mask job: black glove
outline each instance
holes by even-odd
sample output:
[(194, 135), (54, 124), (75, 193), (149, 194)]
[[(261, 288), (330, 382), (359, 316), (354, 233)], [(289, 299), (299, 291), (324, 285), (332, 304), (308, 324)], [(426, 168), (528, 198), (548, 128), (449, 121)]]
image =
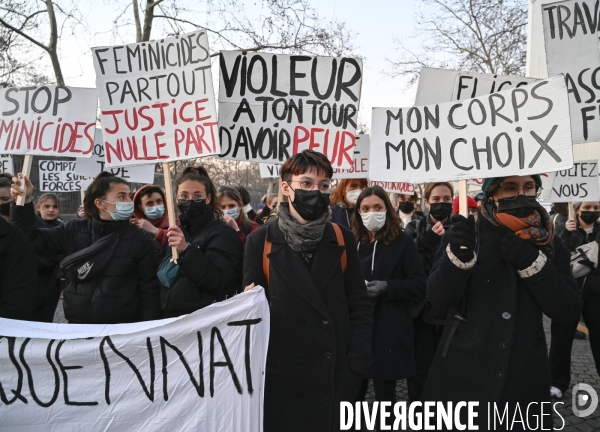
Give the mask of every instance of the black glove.
[(438, 247), (441, 240), (441, 236), (437, 234), (433, 231), (433, 229), (428, 230), (425, 235), (423, 240), (427, 247), (432, 250), (436, 250)]
[(387, 282), (385, 281), (371, 281), (366, 284), (369, 296), (372, 297), (376, 297), (384, 292), (387, 288)]
[(469, 214), (468, 219), (461, 215), (454, 215), (452, 218), (452, 228), (450, 229), (448, 237), (451, 251), (458, 259), (464, 263), (471, 261), (474, 257), (474, 251), (476, 244), (476, 237), (474, 216)]
[(514, 264), (518, 270), (523, 270), (527, 268), (539, 257), (539, 250), (531, 243), (518, 237), (515, 233), (507, 229), (506, 229), (500, 243), (500, 256), (507, 262)]

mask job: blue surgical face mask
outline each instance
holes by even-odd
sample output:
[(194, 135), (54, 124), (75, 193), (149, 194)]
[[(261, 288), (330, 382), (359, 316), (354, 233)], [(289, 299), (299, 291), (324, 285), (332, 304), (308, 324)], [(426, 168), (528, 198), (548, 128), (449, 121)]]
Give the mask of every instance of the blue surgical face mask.
[(225, 210), (222, 211), (224, 212), (222, 213), (227, 214), (235, 220), (237, 220), (239, 217), (239, 210), (236, 206), (236, 208)]
[(130, 219), (133, 215), (134, 207), (134, 202), (124, 202), (112, 203), (108, 201), (104, 200), (102, 201), (113, 204), (117, 207), (113, 212), (106, 210), (110, 215), (113, 220), (117, 221), (121, 221)]
[(152, 220), (157, 220), (163, 217), (163, 216), (165, 212), (165, 206), (163, 205), (156, 205), (158, 206), (149, 207), (144, 210), (144, 212), (145, 216)]

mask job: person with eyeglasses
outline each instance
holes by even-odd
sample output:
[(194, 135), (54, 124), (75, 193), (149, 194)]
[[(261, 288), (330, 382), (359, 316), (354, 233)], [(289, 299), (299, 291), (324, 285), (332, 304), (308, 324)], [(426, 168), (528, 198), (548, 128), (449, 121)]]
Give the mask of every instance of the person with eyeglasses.
[(238, 234), (222, 219), (217, 199), (217, 191), (205, 167), (186, 167), (176, 179), (176, 187), (177, 207), (180, 213), (180, 226), (170, 226), (167, 232), (168, 247), (175, 247), (179, 254), (178, 264), (180, 271), (180, 275), (169, 288), (163, 286), (161, 290), (161, 301), (164, 317), (174, 317), (194, 312), (215, 302), (222, 301), (241, 291), (242, 273), (242, 243)]
[[(553, 428), (549, 389), (550, 379), (547, 347), (543, 324), (543, 314), (556, 321), (568, 323), (578, 319), (582, 305), (578, 288), (571, 274), (569, 251), (555, 233), (551, 218), (537, 200), (541, 190), (541, 179), (538, 175), (487, 178), (482, 188), (487, 201), (480, 207), (477, 224), (471, 214), (467, 219), (459, 214), (452, 217), (453, 226), (442, 240), (437, 258), (428, 280), (427, 295), (433, 306), (449, 311), (442, 338), (423, 393), (423, 400), (441, 402), (478, 401), (476, 424), (484, 430), (487, 426), (487, 404), (492, 403), (508, 411), (511, 418), (520, 408), (525, 424), (547, 429)], [(465, 410), (462, 420), (467, 417)]]
[(372, 360), (371, 343), (373, 320), (373, 307), (369, 299), (353, 234), (347, 228), (332, 224), (329, 208), (333, 169), (329, 160), (323, 154), (306, 150), (295, 155), (283, 164), (280, 171), (281, 189), (284, 201), (279, 204), (278, 217), (248, 237), (245, 250), (244, 267), (244, 285), (248, 290), (255, 285), (263, 285), (270, 304), (270, 335), (265, 374), (264, 413), (264, 432), (299, 431), (321, 432), (339, 430), (340, 401), (355, 402), (361, 382), (368, 372)]

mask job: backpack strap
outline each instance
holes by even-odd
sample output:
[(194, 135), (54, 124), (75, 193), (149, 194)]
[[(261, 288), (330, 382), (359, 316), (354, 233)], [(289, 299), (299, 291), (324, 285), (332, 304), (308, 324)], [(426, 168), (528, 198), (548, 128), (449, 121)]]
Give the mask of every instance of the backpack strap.
[[(341, 228), (336, 223), (332, 223), (337, 239), (338, 245), (342, 246), (346, 246), (345, 245), (343, 234)], [(341, 258), (341, 262), (342, 272), (345, 273), (347, 266), (347, 255), (345, 249), (344, 251)]]
[(263, 252), (263, 272), (267, 280), (267, 285), (270, 285), (270, 260), (267, 255), (271, 252), (272, 247), (272, 243), (265, 238), (265, 242)]

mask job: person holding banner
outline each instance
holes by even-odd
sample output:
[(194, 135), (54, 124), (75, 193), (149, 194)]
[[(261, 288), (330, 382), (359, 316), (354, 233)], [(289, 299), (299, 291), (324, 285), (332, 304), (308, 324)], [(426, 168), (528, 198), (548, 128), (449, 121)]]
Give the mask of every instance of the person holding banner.
[(368, 180), (363, 178), (364, 179), (345, 179), (341, 180), (331, 196), (331, 207), (332, 215), (331, 220), (332, 222), (350, 229), (353, 227), (354, 211), (357, 200), (362, 191), (366, 189), (368, 185)]
[(4, 218), (6, 221), (10, 221), (10, 204), (14, 199), (10, 191), (12, 183), (12, 175), (8, 173), (0, 173), (0, 216)]
[(223, 220), (232, 228), (237, 231), (243, 246), (245, 244), (247, 236), (256, 230), (259, 226), (257, 223), (250, 221), (244, 209), (241, 196), (235, 188), (223, 186), (219, 189), (218, 196), (218, 200), (220, 208), (223, 214)]
[(37, 228), (36, 217), (31, 199), (33, 188), (31, 181), (21, 173), (14, 181), (11, 191), (15, 199), (23, 193), (22, 184), (26, 184), (25, 206), (11, 205), (11, 221), (25, 233), (33, 244), (38, 255), (46, 257), (66, 256), (60, 264), (68, 282), (64, 292), (64, 305), (65, 317), (70, 323), (91, 324), (116, 324), (152, 320), (161, 318), (158, 280), (156, 276), (157, 264), (154, 242), (145, 232), (130, 224), (129, 219), (133, 216), (134, 205), (130, 197), (130, 188), (126, 181), (107, 172), (101, 172), (87, 188), (84, 201), (86, 219), (74, 219), (63, 225), (52, 228)]
[(244, 285), (248, 290), (255, 285), (263, 285), (270, 304), (271, 321), (269, 346), (266, 367), (264, 405), (264, 432), (298, 431), (324, 432), (340, 429), (340, 401), (355, 401), (361, 382), (368, 372), (372, 360), (371, 345), (373, 318), (373, 308), (368, 296), (353, 234), (343, 227), (330, 223), (329, 196), (333, 171), (330, 161), (322, 153), (306, 150), (296, 154), (282, 165), (280, 172), (281, 192), (285, 200), (279, 204), (277, 219), (250, 235), (247, 240), (244, 264)]
[[(41, 322), (53, 322), (55, 312), (60, 298), (61, 286), (60, 278), (58, 276), (59, 264), (63, 257), (62, 256), (52, 257), (46, 257), (37, 255), (38, 271), (38, 289), (35, 309), (32, 316), (31, 320)], [(52, 193), (47, 193), (40, 196), (35, 208), (38, 216), (36, 220), (36, 227), (41, 229), (45, 228), (49, 229), (63, 225), (63, 221), (59, 219), (60, 209), (60, 202), (58, 196)]]
[[(600, 242), (600, 202), (574, 202), (575, 217), (567, 220), (561, 233), (561, 238), (569, 250), (574, 253), (583, 245), (593, 242)], [(584, 321), (589, 331), (589, 338), (591, 350), (593, 355), (597, 372), (600, 373), (600, 271), (597, 264), (594, 269), (586, 275), (576, 279), (581, 291), (583, 302), (583, 309), (582, 313)], [(568, 389), (570, 382), (570, 367), (571, 349), (576, 328), (579, 321), (577, 317), (569, 325), (552, 322), (552, 344), (550, 354), (552, 378), (552, 386), (562, 393)], [(565, 344), (561, 350), (564, 354), (562, 363), (557, 353), (553, 353), (553, 347), (556, 351), (561, 348), (554, 346), (555, 336)], [(556, 394), (556, 390), (550, 390)], [(567, 363), (567, 352), (569, 361)], [(593, 263), (589, 263), (594, 268)]]
[(441, 242), (438, 256), (428, 280), (427, 295), (433, 306), (449, 311), (444, 331), (423, 395), (425, 401), (480, 401), (477, 423), (484, 428), (488, 421), (486, 413), (488, 402), (496, 402), (500, 410), (508, 409), (508, 418), (522, 414), (525, 424), (547, 429), (552, 428), (552, 412), (549, 393), (550, 381), (547, 347), (544, 335), (543, 316), (566, 323), (576, 321), (581, 312), (581, 297), (570, 270), (570, 252), (554, 233), (554, 227), (547, 212), (537, 201), (541, 188), (540, 175), (487, 178), (482, 188), (487, 200), (480, 208), (478, 223), (473, 217), (453, 216), (453, 226)]
[[(405, 231), (413, 235), (416, 225), (416, 221), (420, 220), (422, 217), (415, 213), (418, 202), (418, 197), (416, 193), (412, 195), (406, 194), (398, 194), (398, 214), (402, 222)], [(415, 221), (415, 224), (409, 225), (409, 223)]]
[(180, 274), (168, 288), (163, 286), (161, 292), (161, 304), (165, 317), (175, 317), (193, 312), (216, 302), (224, 300), (241, 291), (243, 256), (242, 244), (239, 236), (228, 224), (221, 219), (221, 212), (218, 206), (217, 191), (205, 168), (201, 167), (186, 167), (176, 179), (177, 191), (177, 206), (181, 214), (180, 218), (181, 226), (171, 226), (167, 233), (169, 247), (175, 247), (179, 253), (178, 265)]
[(134, 205), (134, 210), (132, 223), (148, 232), (158, 244), (162, 250), (158, 255), (158, 261), (161, 262), (165, 255), (168, 241), (167, 236), (167, 230), (169, 226), (168, 215), (167, 210), (165, 205), (166, 201), (164, 192), (160, 187), (153, 185), (144, 185), (135, 194), (133, 199)]
[[(359, 197), (356, 204), (358, 212), (354, 220), (353, 230), (358, 243), (358, 253), (369, 294), (375, 305), (372, 350), (374, 361), (368, 375), (373, 381), (375, 392), (375, 400), (396, 403), (396, 384), (398, 380), (413, 376), (415, 372), (415, 359), (413, 334), (412, 305), (421, 301), (425, 297), (426, 281), (417, 247), (410, 235), (403, 232), (399, 217), (395, 212), (388, 195), (379, 185), (364, 190)], [(365, 400), (368, 380), (364, 380), (358, 399)]]
[[(453, 187), (451, 183), (446, 182), (428, 183), (424, 191), (425, 205), (430, 212), (426, 217), (410, 222), (406, 230), (414, 237), (419, 252), (426, 277), (428, 277), (434, 262), (435, 255), (443, 235), (451, 226), (450, 216), (452, 211)], [(445, 318), (445, 311), (433, 307), (426, 298), (414, 304), (413, 312), (414, 324), (414, 337), (416, 361), (416, 370), (415, 375), (407, 380), (408, 395), (411, 402), (420, 401), (422, 392), (441, 337), (442, 325)]]

